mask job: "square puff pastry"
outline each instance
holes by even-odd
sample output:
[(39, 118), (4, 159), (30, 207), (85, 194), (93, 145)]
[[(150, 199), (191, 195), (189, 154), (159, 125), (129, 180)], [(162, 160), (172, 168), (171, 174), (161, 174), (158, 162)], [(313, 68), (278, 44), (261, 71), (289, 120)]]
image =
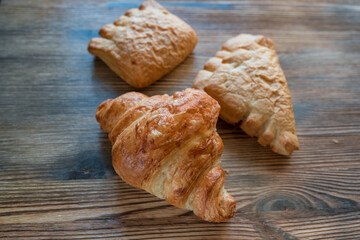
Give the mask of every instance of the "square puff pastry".
[(249, 136), (258, 136), (258, 142), (264, 146), (269, 145), (274, 152), (285, 155), (291, 155), (293, 151), (299, 149), (298, 139), (296, 135), (295, 123), (291, 98), (286, 79), (279, 63), (274, 44), (272, 40), (263, 36), (259, 35), (240, 34), (224, 43), (221, 50), (216, 53), (214, 57), (210, 58), (205, 65), (204, 69), (199, 72), (194, 83), (195, 88), (202, 89), (218, 101), (221, 106), (220, 118), (232, 124), (236, 124), (242, 121), (241, 127)]
[(156, 81), (176, 67), (180, 63), (190, 54), (197, 44), (197, 36), (194, 30), (187, 24), (179, 18), (169, 12), (154, 0), (147, 0), (137, 9), (130, 9), (124, 15), (120, 17), (112, 24), (108, 24), (102, 27), (99, 33), (102, 38), (94, 38), (89, 42), (88, 51), (92, 54), (97, 56), (101, 59), (118, 75), (130, 85), (139, 88), (145, 87)]

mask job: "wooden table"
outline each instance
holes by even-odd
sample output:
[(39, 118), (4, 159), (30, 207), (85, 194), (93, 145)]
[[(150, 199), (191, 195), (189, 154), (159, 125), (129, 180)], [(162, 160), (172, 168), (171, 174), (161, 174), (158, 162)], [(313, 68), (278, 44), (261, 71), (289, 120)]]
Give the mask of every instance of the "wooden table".
[(192, 81), (207, 59), (214, 54), (225, 40), (240, 33), (264, 34), (274, 40), (291, 92), (301, 150), (296, 152), (289, 158), (274, 154), (238, 129), (220, 120), (217, 128), (225, 144), (221, 165), (229, 171), (225, 186), (237, 201), (237, 213), (230, 222), (217, 224), (202, 221), (191, 212), (176, 208), (142, 190), (136, 189), (123, 182), (115, 173), (111, 164), (111, 146), (106, 135), (99, 127), (94, 116), (96, 108), (104, 99), (116, 97), (133, 89), (116, 76), (104, 63), (87, 52), (87, 42), (96, 35), (102, 25), (112, 22), (129, 8), (138, 6), (141, 1), (90, 1), (70, 0), (58, 1), (2, 0), (0, 7), (0, 239), (153, 239), (157, 238), (214, 239), (360, 239), (360, 2), (353, 0), (322, 0), (315, 3), (309, 0), (245, 1), (163, 1), (164, 6), (193, 26), (199, 37), (199, 42), (193, 54), (165, 78), (140, 91), (149, 95), (169, 93), (192, 86)]

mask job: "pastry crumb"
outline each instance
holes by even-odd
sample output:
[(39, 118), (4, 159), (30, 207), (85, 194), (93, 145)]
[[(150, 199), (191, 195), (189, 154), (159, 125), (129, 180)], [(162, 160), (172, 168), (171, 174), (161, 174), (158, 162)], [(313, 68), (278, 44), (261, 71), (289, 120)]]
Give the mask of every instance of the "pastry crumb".
[(228, 169), (224, 169), (224, 173), (225, 171), (226, 175), (230, 175), (229, 174), (230, 171)]
[(339, 143), (339, 141), (335, 139), (332, 140), (332, 141), (337, 144)]

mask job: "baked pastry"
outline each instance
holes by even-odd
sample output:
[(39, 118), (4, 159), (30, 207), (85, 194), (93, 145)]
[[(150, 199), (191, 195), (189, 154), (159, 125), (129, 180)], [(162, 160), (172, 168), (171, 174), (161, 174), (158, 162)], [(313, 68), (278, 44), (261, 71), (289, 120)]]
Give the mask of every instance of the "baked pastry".
[(195, 88), (202, 89), (219, 102), (221, 106), (220, 117), (231, 124), (237, 124), (242, 120), (241, 127), (249, 136), (258, 136), (258, 142), (264, 146), (269, 145), (274, 152), (285, 155), (291, 155), (294, 150), (299, 150), (298, 140), (296, 134), (295, 123), (291, 98), (286, 79), (279, 63), (274, 44), (272, 40), (263, 36), (259, 35), (240, 34), (224, 43), (221, 50), (216, 53), (214, 57), (210, 58), (205, 65), (204, 69), (199, 72), (193, 84)]
[(139, 88), (145, 87), (156, 81), (176, 67), (180, 63), (190, 54), (197, 44), (197, 36), (194, 30), (187, 24), (179, 18), (169, 12), (154, 0), (147, 0), (137, 9), (130, 9), (124, 15), (120, 17), (112, 24), (108, 24), (102, 27), (99, 33), (102, 38), (94, 38), (89, 42), (88, 51), (92, 54), (97, 56), (105, 62), (115, 73), (132, 86)]
[(193, 89), (188, 89), (175, 93), (171, 98), (167, 95), (160, 95), (148, 97), (140, 93), (134, 92), (127, 93), (117, 98), (104, 101), (98, 108), (96, 112), (96, 118), (103, 130), (109, 133), (110, 140), (113, 145), (112, 154), (112, 161), (114, 169), (121, 178), (132, 186), (143, 189), (160, 198), (165, 199), (171, 204), (177, 207), (192, 210), (197, 215), (206, 221), (220, 222), (229, 220), (234, 214), (236, 210), (236, 203), (233, 197), (224, 189), (225, 173), (220, 166), (220, 159), (223, 149), (223, 143), (216, 131), (216, 125), (220, 108), (217, 102), (204, 92)]

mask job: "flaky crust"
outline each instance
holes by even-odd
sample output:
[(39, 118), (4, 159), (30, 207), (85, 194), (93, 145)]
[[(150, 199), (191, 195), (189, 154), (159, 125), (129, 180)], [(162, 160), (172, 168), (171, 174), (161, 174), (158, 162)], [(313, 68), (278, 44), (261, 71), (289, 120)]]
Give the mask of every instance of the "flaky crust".
[(158, 95), (149, 98), (140, 93), (133, 92), (127, 93), (115, 99), (106, 100), (97, 108), (96, 117), (102, 129), (109, 133), (109, 137), (113, 145), (112, 154), (112, 160), (114, 169), (121, 178), (132, 186), (143, 189), (159, 197), (165, 199), (174, 206), (191, 210), (205, 220), (216, 222), (228, 221), (236, 212), (236, 203), (234, 199), (224, 188), (225, 175), (224, 171), (220, 166), (220, 159), (223, 149), (223, 143), (216, 131), (216, 124), (220, 108), (219, 104), (203, 91), (192, 89), (176, 92), (171, 98), (167, 95)]
[(258, 136), (258, 141), (262, 146), (270, 145), (273, 151), (285, 155), (291, 155), (294, 150), (299, 150), (298, 140), (296, 134), (295, 123), (290, 94), (285, 76), (282, 70), (276, 53), (274, 44), (272, 40), (260, 35), (256, 35), (240, 34), (224, 43), (221, 50), (216, 53), (215, 57), (210, 58), (205, 65), (204, 69), (199, 72), (194, 82), (194, 87), (205, 91), (211, 96), (217, 100), (221, 106), (220, 117), (231, 124), (236, 124), (242, 121), (241, 127), (249, 136)]
[(130, 9), (124, 15), (120, 17), (112, 24), (108, 24), (102, 27), (99, 33), (102, 38), (94, 38), (89, 42), (88, 51), (92, 54), (97, 56), (101, 59), (119, 76), (129, 84), (135, 87), (140, 88), (145, 87), (156, 81), (176, 67), (180, 63), (190, 54), (197, 44), (197, 36), (194, 30), (187, 24), (179, 18), (169, 12), (153, 0), (147, 0), (137, 9)]

